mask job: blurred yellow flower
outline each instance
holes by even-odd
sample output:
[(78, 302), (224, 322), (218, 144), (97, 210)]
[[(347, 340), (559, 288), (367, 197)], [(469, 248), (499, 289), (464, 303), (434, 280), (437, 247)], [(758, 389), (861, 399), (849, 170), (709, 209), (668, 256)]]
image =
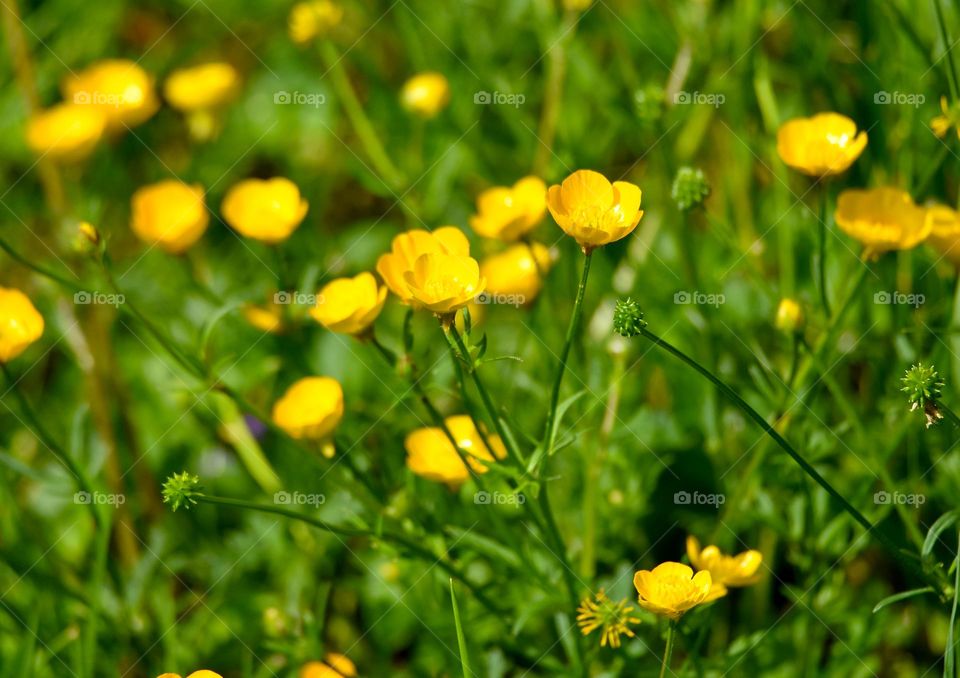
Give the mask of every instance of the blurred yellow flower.
[(164, 84), (164, 97), (172, 107), (185, 112), (213, 109), (226, 103), (233, 97), (239, 87), (239, 74), (233, 66), (225, 62), (214, 62), (177, 70), (170, 74)]
[(807, 118), (795, 118), (783, 124), (777, 133), (777, 150), (783, 162), (792, 168), (810, 176), (829, 176), (844, 172), (861, 154), (867, 143), (867, 132), (857, 132), (856, 124), (849, 118), (838, 113), (826, 112)]
[(27, 296), (17, 289), (0, 287), (0, 363), (6, 363), (20, 355), (27, 348), (41, 337), (44, 330), (44, 320)]
[(329, 0), (315, 0), (297, 3), (291, 10), (288, 20), (288, 32), (292, 40), (298, 44), (304, 44), (325, 33), (340, 23), (343, 15), (343, 9), (338, 4)]
[(321, 441), (323, 454), (328, 457), (333, 457), (333, 447), (328, 442), (343, 415), (344, 407), (342, 386), (335, 379), (328, 377), (306, 377), (295, 382), (273, 406), (272, 417), (274, 424), (283, 430), (294, 439), (305, 439)]
[(449, 84), (445, 76), (437, 72), (425, 72), (415, 75), (407, 80), (402, 89), (401, 100), (404, 107), (412, 112), (425, 118), (433, 118), (446, 106), (450, 99), (450, 91)]
[(566, 178), (561, 185), (550, 186), (547, 196), (547, 205), (554, 219), (564, 232), (576, 239), (585, 252), (595, 247), (605, 245), (625, 237), (635, 229), (643, 214), (640, 208), (642, 194), (640, 188), (633, 184), (621, 181), (611, 183), (602, 174), (589, 170), (578, 170)]
[(960, 266), (960, 214), (955, 210), (943, 205), (933, 205), (926, 209), (927, 219), (930, 224), (930, 232), (927, 240), (933, 247), (956, 266)]
[(301, 667), (298, 676), (300, 678), (356, 678), (357, 674), (356, 667), (352, 661), (344, 655), (330, 652), (326, 655), (323, 662), (317, 661), (312, 661), (308, 662)]
[(780, 330), (784, 332), (791, 333), (795, 332), (803, 325), (803, 312), (801, 307), (796, 300), (789, 298), (782, 298), (776, 311), (775, 326)]
[(415, 307), (423, 307), (441, 316), (451, 314), (464, 307), (485, 289), (485, 281), (480, 274), (478, 262), (470, 256), (427, 253), (418, 257), (412, 270), (405, 273), (404, 278), (411, 295), (411, 304)]
[(758, 570), (762, 562), (762, 554), (755, 550), (748, 550), (734, 556), (725, 555), (714, 544), (701, 549), (699, 541), (694, 536), (688, 536), (686, 542), (687, 554), (693, 567), (700, 571), (707, 571), (711, 574), (712, 588), (708, 599), (714, 599), (726, 594), (726, 587), (740, 587), (752, 584), (759, 580)]
[(321, 289), (316, 304), (310, 311), (311, 316), (318, 322), (331, 331), (345, 334), (358, 335), (364, 333), (380, 313), (386, 300), (387, 287), (378, 285), (372, 273), (365, 272), (351, 278), (347, 277), (333, 280)]
[(865, 246), (864, 257), (873, 260), (886, 251), (910, 249), (926, 239), (932, 227), (932, 223), (924, 209), (917, 206), (907, 192), (891, 187), (881, 187), (867, 190), (857, 189), (846, 190), (840, 193), (835, 214), (836, 223), (845, 233), (858, 240)]
[(308, 203), (303, 199), (297, 186), (287, 178), (273, 178), (268, 180), (254, 179), (246, 179), (232, 186), (224, 198), (221, 208), (224, 218), (230, 226), (243, 235), (270, 244), (278, 243), (288, 238), (298, 227), (307, 213)]
[(248, 304), (244, 304), (241, 309), (244, 319), (253, 327), (267, 333), (274, 334), (279, 334), (283, 328), (283, 314), (280, 306), (275, 303), (270, 302), (265, 305)]
[(539, 177), (529, 176), (518, 181), (511, 187), (493, 187), (482, 192), (477, 199), (477, 213), (470, 218), (470, 225), (479, 236), (509, 241), (517, 240), (532, 230), (543, 218), (546, 212), (546, 185)]
[[(484, 258), (480, 263), (480, 276), (486, 280), (486, 297), (508, 297), (503, 303), (510, 303), (514, 305), (520, 305), (532, 302), (542, 288), (543, 277), (549, 270), (552, 264), (550, 252), (545, 246), (539, 243), (515, 244), (504, 251)], [(502, 303), (499, 299), (493, 298), (493, 303)]]
[(96, 228), (91, 223), (84, 221), (78, 224), (78, 236), (91, 245), (97, 245), (100, 241), (100, 235)]
[(152, 116), (159, 106), (152, 77), (135, 62), (123, 59), (107, 59), (95, 63), (84, 70), (65, 79), (62, 87), (65, 99), (75, 104), (89, 106), (100, 111), (106, 119), (108, 129), (115, 130), (138, 125)]
[(932, 130), (937, 137), (942, 138), (945, 136), (951, 127), (956, 129), (958, 137), (960, 137), (960, 105), (950, 105), (946, 96), (941, 96), (940, 103), (941, 110), (943, 114), (932, 119), (930, 124)]
[(61, 103), (31, 116), (28, 120), (26, 134), (27, 144), (35, 153), (66, 161), (83, 159), (91, 152), (103, 135), (106, 125), (106, 118), (96, 108), (68, 103)]
[(465, 256), (469, 255), (469, 242), (463, 232), (453, 226), (443, 226), (431, 231), (416, 229), (398, 235), (393, 239), (390, 252), (379, 256), (376, 269), (389, 288), (404, 304), (411, 303), (411, 294), (404, 275), (413, 269), (414, 263), (422, 254), (433, 253), (455, 254)]
[[(406, 436), (405, 447), (407, 453), (406, 464), (412, 472), (430, 480), (442, 482), (455, 487), (467, 480), (469, 472), (461, 457), (441, 427), (425, 427), (413, 431)], [(488, 448), (470, 415), (456, 415), (445, 418), (445, 424), (473, 471), (479, 474), (485, 473), (487, 469), (484, 463), (505, 458), (506, 450), (498, 435), (485, 435), (493, 450)]]
[(137, 237), (147, 243), (154, 244), (171, 253), (181, 253), (195, 243), (204, 233), (209, 223), (209, 215), (204, 202), (204, 189), (199, 185), (190, 185), (171, 179), (142, 187), (135, 192), (131, 200), (131, 227)]
[(651, 571), (642, 570), (635, 573), (634, 583), (639, 595), (639, 604), (647, 610), (674, 620), (678, 619), (688, 610), (706, 601), (711, 591), (712, 581), (710, 572), (705, 570), (695, 574), (689, 566), (674, 562), (664, 562)]
[[(209, 670), (198, 670), (188, 675), (187, 678), (221, 678), (223, 677), (219, 674)], [(172, 673), (164, 673), (157, 677), (160, 678), (181, 678), (180, 674)]]
[(602, 588), (592, 601), (589, 597), (583, 600), (578, 608), (577, 623), (583, 635), (588, 635), (598, 628), (602, 628), (600, 641), (601, 647), (609, 645), (613, 648), (618, 648), (621, 644), (620, 636), (625, 635), (630, 638), (635, 636), (634, 632), (630, 629), (630, 625), (640, 623), (640, 619), (629, 615), (635, 609), (628, 604), (626, 600), (612, 601)]
[(593, 4), (594, 0), (562, 0), (563, 8), (569, 11), (583, 11)]

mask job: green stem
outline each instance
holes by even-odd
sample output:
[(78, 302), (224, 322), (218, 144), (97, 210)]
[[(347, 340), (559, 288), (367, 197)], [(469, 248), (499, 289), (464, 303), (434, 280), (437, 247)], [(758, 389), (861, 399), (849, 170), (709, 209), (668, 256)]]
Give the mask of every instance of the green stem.
[(820, 215), (818, 221), (818, 246), (819, 258), (818, 265), (819, 287), (821, 301), (826, 318), (829, 319), (831, 314), (827, 284), (826, 280), (827, 260), (826, 246), (827, 240), (827, 227), (826, 222), (828, 214), (828, 192), (826, 186), (821, 186), (820, 192), (821, 196)]
[(578, 15), (576, 11), (569, 11), (564, 14), (560, 27), (561, 34), (557, 40), (550, 38), (551, 44), (546, 57), (546, 67), (544, 101), (537, 133), (538, 144), (533, 165), (533, 175), (542, 176), (548, 168), (560, 110), (566, 67), (566, 45), (574, 34)]
[(14, 260), (42, 276), (51, 280), (73, 292), (81, 291), (80, 286), (69, 281), (59, 275), (32, 262), (15, 250), (6, 242), (0, 238), (0, 248), (8, 254)]
[(89, 617), (85, 630), (86, 634), (83, 654), (86, 671), (85, 675), (92, 678), (96, 675), (95, 668), (95, 659), (97, 655), (97, 625), (101, 604), (101, 599), (104, 594), (103, 578), (105, 574), (110, 542), (111, 527), (110, 529), (111, 518), (107, 516), (97, 527), (93, 571), (90, 581), (89, 608)]
[(548, 458), (552, 453), (556, 435), (555, 422), (562, 381), (566, 370), (568, 357), (575, 338), (582, 313), (583, 301), (591, 264), (593, 250), (585, 250), (585, 257), (574, 306), (568, 327), (564, 345), (561, 352), (557, 374), (552, 387), (551, 396), (544, 435), (544, 459)]
[(668, 626), (666, 642), (663, 659), (659, 676), (660, 678), (664, 678), (671, 662), (675, 636), (675, 630), (676, 622), (670, 621)]
[(945, 52), (942, 58), (947, 62), (947, 69), (948, 81), (951, 93), (952, 99), (957, 100), (960, 95), (960, 81), (958, 78), (954, 61), (951, 54), (951, 43), (946, 29), (946, 25), (941, 5), (939, 0), (933, 0), (940, 36), (942, 40)]

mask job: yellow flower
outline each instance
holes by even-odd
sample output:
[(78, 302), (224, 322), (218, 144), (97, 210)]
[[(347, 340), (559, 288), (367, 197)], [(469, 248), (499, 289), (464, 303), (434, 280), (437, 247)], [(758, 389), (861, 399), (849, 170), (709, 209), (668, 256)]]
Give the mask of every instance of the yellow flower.
[(960, 105), (951, 106), (946, 96), (942, 96), (940, 100), (940, 105), (943, 116), (938, 116), (931, 120), (931, 128), (935, 135), (940, 138), (944, 137), (951, 127), (956, 128), (958, 136), (960, 138)]
[(380, 256), (376, 268), (390, 290), (405, 304), (411, 303), (411, 293), (405, 279), (405, 274), (413, 269), (414, 263), (422, 254), (433, 253), (455, 254), (465, 256), (469, 255), (469, 242), (464, 234), (455, 226), (442, 226), (431, 232), (419, 229), (411, 230), (394, 237), (391, 247), (391, 252)]
[(0, 287), (0, 363), (6, 363), (20, 355), (28, 347), (42, 336), (44, 328), (44, 320), (27, 296), (17, 289)]
[(248, 304), (244, 304), (241, 309), (243, 317), (251, 326), (266, 333), (275, 334), (279, 334), (283, 328), (283, 316), (281, 307), (272, 301), (264, 305)]
[(181, 253), (195, 243), (204, 233), (209, 223), (209, 214), (204, 203), (204, 189), (199, 185), (189, 185), (173, 179), (161, 181), (138, 189), (131, 198), (131, 228), (138, 237), (145, 242), (158, 245), (169, 253)]
[(154, 90), (153, 79), (146, 71), (133, 61), (121, 59), (109, 59), (97, 62), (81, 72), (67, 78), (63, 84), (64, 99), (79, 105), (86, 105), (100, 111), (106, 119), (108, 129), (115, 130), (138, 125), (153, 115), (159, 105)]
[(380, 313), (386, 300), (387, 290), (386, 286), (378, 286), (377, 281), (371, 273), (364, 272), (352, 278), (341, 278), (328, 283), (320, 291), (316, 306), (310, 310), (311, 317), (331, 331), (346, 334), (356, 335), (364, 333)]
[(758, 570), (762, 562), (762, 554), (755, 550), (748, 550), (734, 556), (729, 556), (722, 553), (717, 546), (711, 545), (701, 550), (699, 541), (694, 536), (688, 536), (686, 543), (687, 553), (691, 563), (698, 571), (707, 571), (711, 574), (712, 588), (709, 598), (714, 599), (726, 594), (726, 587), (741, 587), (755, 583), (759, 578)]
[(909, 194), (897, 188), (883, 187), (865, 190), (857, 189), (846, 190), (840, 193), (835, 214), (836, 223), (847, 234), (865, 245), (864, 258), (875, 258), (887, 251), (912, 248), (924, 240), (932, 229), (932, 223), (924, 209), (915, 205)]
[(357, 674), (356, 667), (352, 661), (344, 655), (330, 652), (326, 655), (323, 662), (317, 661), (308, 662), (302, 666), (299, 672), (299, 678), (356, 678)]
[(308, 211), (308, 203), (301, 196), (298, 187), (286, 178), (273, 178), (268, 180), (254, 179), (246, 179), (236, 184), (227, 192), (221, 207), (224, 218), (230, 226), (243, 235), (271, 244), (279, 243), (289, 237), (302, 221)]
[(689, 566), (674, 562), (664, 562), (651, 571), (642, 570), (635, 573), (634, 583), (639, 595), (639, 604), (646, 609), (657, 614), (666, 616), (673, 620), (677, 620), (688, 610), (706, 601), (711, 591), (712, 581), (710, 572), (705, 570), (695, 574)]
[(342, 417), (344, 410), (343, 393), (341, 385), (334, 378), (324, 377), (307, 377), (296, 381), (273, 406), (272, 417), (274, 424), (283, 430), (294, 439), (302, 439), (317, 440), (321, 442), (324, 456), (333, 457), (333, 448), (329, 440)]
[(798, 302), (790, 298), (783, 298), (780, 302), (776, 311), (775, 326), (780, 330), (784, 332), (791, 333), (795, 332), (803, 325), (803, 312), (801, 307)]
[(777, 140), (778, 153), (785, 164), (805, 174), (813, 176), (828, 176), (842, 173), (859, 157), (867, 143), (867, 132), (857, 132), (856, 124), (849, 118), (838, 113), (826, 112), (807, 118), (795, 118), (783, 124), (778, 131)]
[(631, 638), (635, 636), (629, 625), (641, 623), (639, 619), (630, 615), (634, 608), (627, 604), (626, 599), (614, 603), (602, 588), (596, 595), (594, 601), (587, 597), (582, 601), (578, 609), (577, 623), (585, 637), (598, 628), (602, 628), (601, 637), (601, 648), (609, 644), (613, 648), (619, 648), (621, 643), (620, 636), (625, 635)]
[(539, 292), (543, 283), (543, 276), (547, 273), (552, 263), (549, 250), (539, 243), (513, 245), (503, 252), (486, 257), (480, 264), (480, 276), (486, 280), (487, 297), (508, 297), (502, 302), (498, 299), (491, 299), (495, 303), (508, 303), (519, 305), (532, 302)]
[(343, 9), (337, 4), (329, 0), (314, 0), (296, 4), (291, 10), (288, 21), (288, 32), (292, 40), (299, 44), (304, 44), (325, 33), (340, 23), (343, 15)]
[(449, 84), (445, 76), (437, 72), (426, 72), (415, 75), (407, 80), (402, 89), (401, 96), (402, 103), (405, 108), (425, 118), (435, 117), (447, 104), (450, 98), (450, 91)]
[[(413, 431), (406, 436), (405, 447), (407, 454), (406, 464), (412, 472), (430, 480), (442, 482), (455, 487), (467, 480), (469, 472), (466, 466), (442, 428), (438, 427), (425, 427)], [(488, 470), (480, 460), (490, 462), (506, 457), (506, 450), (500, 438), (496, 435), (485, 436), (493, 449), (492, 453), (485, 444), (471, 417), (467, 415), (455, 415), (445, 419), (446, 426), (473, 470), (480, 475)]]
[(481, 193), (477, 200), (477, 214), (470, 218), (470, 225), (479, 236), (509, 241), (517, 240), (532, 230), (544, 217), (546, 210), (546, 185), (539, 177), (529, 176), (518, 181), (511, 187), (493, 187)]
[(464, 307), (485, 289), (485, 281), (480, 274), (478, 262), (470, 256), (439, 254), (424, 254), (417, 259), (412, 270), (405, 273), (404, 278), (411, 295), (411, 304), (416, 307), (423, 307), (439, 315), (449, 315)]
[(619, 240), (634, 230), (643, 214), (640, 208), (642, 191), (635, 184), (619, 181), (611, 183), (602, 174), (589, 170), (578, 170), (566, 178), (561, 185), (550, 186), (547, 196), (547, 205), (553, 217), (563, 231), (576, 239), (584, 251)]
[(31, 116), (27, 123), (26, 138), (28, 146), (36, 153), (65, 161), (78, 160), (88, 156), (102, 136), (106, 125), (105, 117), (95, 108), (67, 103), (61, 103)]
[(192, 67), (176, 70), (164, 82), (164, 96), (171, 106), (184, 112), (213, 109), (229, 101), (236, 92), (239, 84), (239, 75), (233, 66), (224, 62), (213, 62)]
[(928, 242), (956, 266), (960, 266), (960, 213), (944, 205), (934, 205), (927, 208), (927, 219), (930, 223), (930, 232), (928, 238)]
[[(198, 670), (188, 675), (187, 678), (221, 678), (223, 677), (219, 674), (209, 670)], [(164, 673), (157, 677), (160, 678), (181, 678), (179, 674), (173, 673)]]

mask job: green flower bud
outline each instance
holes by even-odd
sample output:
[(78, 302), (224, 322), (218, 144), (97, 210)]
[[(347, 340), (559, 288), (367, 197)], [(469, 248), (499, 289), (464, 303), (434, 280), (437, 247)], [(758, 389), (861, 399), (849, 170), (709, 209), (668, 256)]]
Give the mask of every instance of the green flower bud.
[(678, 170), (672, 186), (671, 196), (681, 211), (687, 211), (702, 204), (710, 193), (710, 186), (702, 170), (689, 167), (683, 167)]

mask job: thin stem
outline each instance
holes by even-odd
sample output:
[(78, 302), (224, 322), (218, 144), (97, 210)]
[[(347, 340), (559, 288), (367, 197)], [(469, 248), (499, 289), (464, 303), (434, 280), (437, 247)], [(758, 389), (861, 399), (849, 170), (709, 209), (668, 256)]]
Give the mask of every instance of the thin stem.
[(660, 674), (659, 673), (660, 678), (664, 678), (671, 662), (675, 636), (675, 630), (676, 622), (670, 621), (668, 625), (666, 643)]
[(819, 191), (821, 196), (820, 213), (818, 221), (818, 265), (819, 287), (821, 301), (825, 315), (829, 319), (831, 314), (827, 284), (826, 280), (827, 260), (826, 246), (827, 238), (827, 228), (826, 221), (828, 214), (828, 192), (826, 186), (821, 186)]
[(15, 250), (4, 240), (0, 238), (0, 248), (10, 256), (14, 260), (40, 275), (49, 279), (73, 292), (81, 291), (81, 287), (69, 281), (57, 274), (32, 262)]
[(566, 370), (568, 357), (575, 338), (582, 313), (582, 306), (592, 259), (592, 250), (586, 250), (582, 272), (573, 309), (568, 327), (564, 345), (561, 352), (558, 369), (551, 392), (551, 397), (544, 435), (545, 459), (552, 454), (556, 434), (555, 429), (555, 422), (562, 381)]
[(948, 81), (952, 97), (955, 101), (960, 95), (960, 80), (957, 75), (955, 64), (952, 55), (950, 54), (952, 46), (946, 29), (946, 25), (941, 5), (939, 0), (933, 0), (940, 35), (944, 48), (945, 52), (942, 58), (947, 62), (947, 69)]

